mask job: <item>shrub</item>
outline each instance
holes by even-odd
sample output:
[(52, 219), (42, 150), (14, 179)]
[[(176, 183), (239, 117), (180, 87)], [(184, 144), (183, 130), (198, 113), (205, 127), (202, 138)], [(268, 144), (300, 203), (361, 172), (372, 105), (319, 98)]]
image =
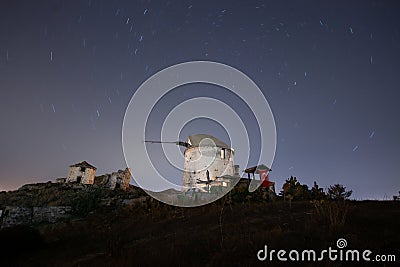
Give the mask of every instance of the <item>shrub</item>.
[(346, 187), (343, 187), (345, 186), (338, 184), (337, 184), (330, 186), (328, 189), (328, 197), (333, 200), (344, 200), (348, 199), (351, 195), (352, 194), (352, 190), (346, 191)]
[(291, 176), (290, 178), (286, 180), (284, 184), (280, 193), (286, 200), (288, 196), (292, 196), (293, 200), (299, 200), (310, 199), (310, 192), (307, 185), (303, 184), (303, 185), (299, 182), (298, 181), (296, 177)]
[(316, 181), (314, 181), (314, 184), (312, 188), (311, 189), (310, 194), (310, 198), (313, 200), (320, 200), (325, 198), (326, 196), (326, 195), (323, 190), (323, 188), (319, 188), (319, 187)]

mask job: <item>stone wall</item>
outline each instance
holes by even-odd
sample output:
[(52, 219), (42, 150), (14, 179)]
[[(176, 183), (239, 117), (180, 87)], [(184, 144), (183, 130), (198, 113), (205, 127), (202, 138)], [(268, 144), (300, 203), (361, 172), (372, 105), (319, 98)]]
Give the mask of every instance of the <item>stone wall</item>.
[(52, 206), (48, 207), (33, 207), (32, 223), (40, 223), (44, 222), (53, 223), (59, 220), (65, 219), (69, 217), (71, 211), (71, 207), (67, 206)]
[(105, 174), (100, 176), (96, 176), (94, 180), (94, 184), (105, 188), (112, 189), (118, 188), (124, 190), (128, 188), (129, 186), (131, 174), (129, 168), (124, 169), (126, 170), (119, 170), (110, 174)]
[(129, 187), (129, 185), (131, 174), (129, 169), (127, 168), (124, 170), (118, 170), (117, 172), (113, 172), (109, 181), (109, 187), (112, 189), (118, 188), (123, 189), (125, 189)]
[(31, 223), (32, 217), (32, 208), (16, 207), (5, 207), (7, 208), (3, 209), (1, 220), (1, 228), (9, 227), (17, 225), (26, 225)]
[[(70, 169), (67, 177), (66, 180), (67, 183), (76, 183), (89, 184), (93, 184), (96, 171), (97, 170), (87, 167), (86, 166), (83, 172), (81, 167), (70, 167)], [(78, 177), (80, 177), (80, 181), (78, 181)]]
[(0, 219), (1, 228), (10, 227), (17, 225), (28, 225), (34, 223), (53, 223), (59, 220), (65, 219), (69, 217), (71, 211), (71, 207), (67, 206), (61, 206), (39, 207), (29, 207), (31, 208), (23, 207), (18, 207), (6, 206), (2, 211), (2, 215)]
[[(183, 184), (186, 190), (193, 188), (198, 188), (204, 186), (198, 182), (198, 180), (203, 181), (214, 180), (218, 177), (226, 175), (234, 176), (235, 171), (233, 157), (234, 153), (230, 149), (224, 148), (217, 148), (210, 146), (204, 147), (188, 147), (184, 153), (185, 159), (184, 163)], [(209, 177), (206, 175), (208, 170)]]

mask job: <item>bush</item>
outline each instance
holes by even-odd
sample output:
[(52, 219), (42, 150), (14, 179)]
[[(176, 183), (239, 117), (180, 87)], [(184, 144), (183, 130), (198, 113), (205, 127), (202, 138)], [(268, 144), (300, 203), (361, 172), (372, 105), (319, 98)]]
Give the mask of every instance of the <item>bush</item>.
[(284, 199), (291, 198), (294, 200), (299, 200), (310, 199), (310, 192), (307, 185), (303, 184), (303, 185), (299, 182), (298, 181), (296, 177), (291, 176), (290, 178), (286, 180), (284, 184), (280, 193), (284, 198)]
[(237, 203), (241, 203), (245, 202), (246, 198), (249, 194), (248, 189), (244, 187), (237, 187), (235, 188), (234, 188), (229, 192), (229, 196), (232, 201), (232, 202)]
[(343, 201), (347, 199), (351, 196), (352, 192), (352, 190), (346, 191), (346, 187), (343, 187), (345, 186), (338, 184), (337, 184), (330, 186), (328, 189), (328, 197), (333, 200), (343, 200)]
[(326, 194), (324, 193), (323, 188), (319, 188), (319, 187), (316, 181), (314, 181), (314, 184), (312, 188), (311, 189), (310, 194), (310, 198), (313, 200), (319, 200), (324, 199), (326, 198)]

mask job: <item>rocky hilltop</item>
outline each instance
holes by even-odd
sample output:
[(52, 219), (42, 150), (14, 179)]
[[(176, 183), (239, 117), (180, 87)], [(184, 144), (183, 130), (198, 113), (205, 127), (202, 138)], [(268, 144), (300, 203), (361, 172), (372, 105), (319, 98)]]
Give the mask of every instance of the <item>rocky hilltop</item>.
[(32, 225), (40, 223), (52, 223), (69, 218), (80, 217), (85, 216), (89, 213), (102, 206), (115, 206), (126, 205), (138, 198), (147, 196), (140, 188), (132, 186), (123, 189), (109, 189), (102, 186), (71, 183), (56, 183), (48, 182), (44, 183), (28, 184), (23, 186), (17, 190), (6, 192), (0, 192), (0, 220), (1, 228), (9, 227), (17, 225)]

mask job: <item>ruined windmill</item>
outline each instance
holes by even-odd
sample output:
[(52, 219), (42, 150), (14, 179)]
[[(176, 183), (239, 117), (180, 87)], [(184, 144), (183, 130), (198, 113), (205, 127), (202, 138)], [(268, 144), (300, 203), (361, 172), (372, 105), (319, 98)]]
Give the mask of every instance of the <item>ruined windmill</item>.
[(187, 142), (183, 142), (179, 141), (175, 142), (149, 141), (144, 141), (151, 143), (170, 143), (186, 147), (184, 154), (184, 170), (182, 183), (184, 191), (195, 190), (206, 192), (210, 191), (211, 186), (220, 186), (225, 187), (230, 186), (230, 180), (225, 177), (238, 175), (238, 166), (235, 166), (233, 161), (234, 151), (230, 146), (218, 139), (208, 134), (196, 134), (188, 137)]

